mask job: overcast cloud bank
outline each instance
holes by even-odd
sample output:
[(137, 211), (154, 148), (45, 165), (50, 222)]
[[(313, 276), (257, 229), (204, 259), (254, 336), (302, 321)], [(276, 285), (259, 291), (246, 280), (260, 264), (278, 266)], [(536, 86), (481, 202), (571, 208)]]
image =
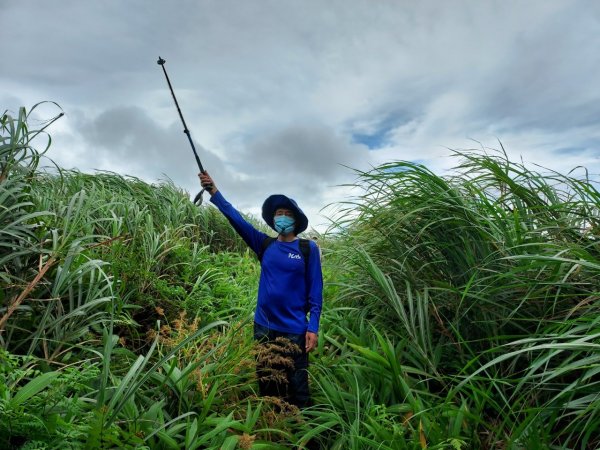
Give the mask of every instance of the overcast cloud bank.
[[(5, 46), (0, 81), (0, 107), (12, 110), (48, 99), (58, 102), (67, 114), (52, 129), (54, 143), (48, 155), (62, 167), (116, 171), (152, 181), (167, 177), (193, 194), (198, 190), (195, 163), (157, 59), (162, 56), (203, 163), (228, 198), (244, 211), (257, 213), (264, 198), (271, 193), (286, 193), (297, 199), (314, 224), (325, 223), (318, 210), (345, 192), (332, 187), (353, 180), (354, 173), (345, 167), (364, 169), (391, 160), (419, 161), (440, 172), (452, 165), (449, 148), (497, 146), (500, 139), (511, 156), (564, 172), (580, 164), (599, 174), (600, 64), (600, 3), (592, 1), (388, 2), (357, 1), (259, 2), (222, 1), (216, 2), (117, 1), (87, 2), (64, 0), (58, 2), (1, 2), (0, 37), (15, 45)], [(47, 117), (56, 114), (48, 104)]]

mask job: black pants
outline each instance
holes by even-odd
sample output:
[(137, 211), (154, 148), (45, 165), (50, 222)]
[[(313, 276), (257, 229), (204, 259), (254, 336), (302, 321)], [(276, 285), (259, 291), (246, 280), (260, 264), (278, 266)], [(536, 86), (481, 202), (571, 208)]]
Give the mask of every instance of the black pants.
[(308, 380), (308, 355), (305, 350), (305, 334), (294, 334), (279, 332), (254, 323), (254, 339), (260, 343), (257, 359), (257, 375), (260, 395), (280, 397), (287, 402), (302, 408), (310, 405), (310, 396)]

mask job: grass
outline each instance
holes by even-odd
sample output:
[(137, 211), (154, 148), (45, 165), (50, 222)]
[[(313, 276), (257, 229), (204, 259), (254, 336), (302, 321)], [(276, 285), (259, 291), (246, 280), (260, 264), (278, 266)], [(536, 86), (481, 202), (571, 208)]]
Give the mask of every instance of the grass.
[(598, 191), (590, 180), (548, 172), (543, 175), (508, 160), (504, 153), (456, 152), (458, 163), (455, 176), (442, 178), (419, 165), (404, 162), (390, 163), (360, 175), (359, 185), (365, 187), (365, 193), (345, 207), (359, 217), (350, 223), (340, 221), (340, 230), (347, 230), (339, 251), (345, 271), (343, 302), (361, 309), (362, 319), (373, 322), (395, 341), (411, 343), (402, 356), (422, 372), (418, 382), (429, 386), (428, 393), (447, 405), (463, 403), (475, 411), (473, 445), (530, 448), (531, 442), (543, 442), (542, 448), (570, 446), (583, 449), (597, 444), (588, 427), (598, 428), (596, 378), (598, 350), (597, 317), (599, 305), (598, 250), (597, 242)]
[[(188, 195), (169, 182), (154, 185), (112, 173), (87, 174), (59, 169), (51, 174), (37, 168), (50, 141), (44, 129), (30, 130), (24, 108), (14, 117), (4, 113), (0, 123), (0, 445), (15, 448), (304, 448), (308, 445), (336, 449), (540, 449), (597, 447), (600, 422), (599, 222), (600, 196), (593, 179), (537, 170), (509, 160), (504, 152), (460, 151), (453, 174), (442, 177), (413, 162), (392, 162), (359, 174), (355, 187), (363, 192), (340, 206), (333, 233), (320, 237), (324, 247), (325, 303), (317, 353), (312, 357), (311, 383), (315, 405), (298, 414), (276, 399), (258, 397), (251, 326), (259, 266), (226, 221), (213, 207), (193, 207)], [(42, 152), (34, 147), (44, 137)]]

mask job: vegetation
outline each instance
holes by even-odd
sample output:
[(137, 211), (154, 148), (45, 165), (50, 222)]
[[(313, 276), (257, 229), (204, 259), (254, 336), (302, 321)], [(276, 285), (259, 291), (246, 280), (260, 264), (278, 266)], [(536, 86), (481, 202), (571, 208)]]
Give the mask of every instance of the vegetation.
[[(393, 162), (356, 176), (362, 194), (340, 206), (340, 218), (320, 241), (324, 248), (325, 302), (318, 348), (312, 357), (311, 382), (315, 405), (301, 412), (279, 400), (257, 396), (251, 322), (259, 268), (256, 260), (214, 207), (194, 207), (186, 194), (168, 182), (156, 185), (111, 173), (88, 174), (61, 170), (51, 174), (38, 169), (39, 160), (51, 142), (44, 129), (31, 131), (24, 108), (15, 118), (5, 112), (0, 120), (0, 448), (84, 448), (263, 449), (292, 448), (363, 449), (514, 449), (595, 448), (600, 446), (600, 193), (591, 179), (549, 172), (539, 173), (510, 161), (503, 152), (456, 152), (455, 176), (440, 177), (417, 163)], [(35, 149), (45, 137), (44, 150)]]

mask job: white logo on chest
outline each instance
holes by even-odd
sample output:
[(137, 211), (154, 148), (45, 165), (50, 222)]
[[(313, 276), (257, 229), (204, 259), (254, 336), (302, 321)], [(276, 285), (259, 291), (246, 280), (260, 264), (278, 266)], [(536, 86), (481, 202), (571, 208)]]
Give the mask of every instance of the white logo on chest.
[(290, 252), (289, 254), (288, 252), (288, 258), (295, 259), (301, 259), (301, 258), (299, 254), (295, 254)]

